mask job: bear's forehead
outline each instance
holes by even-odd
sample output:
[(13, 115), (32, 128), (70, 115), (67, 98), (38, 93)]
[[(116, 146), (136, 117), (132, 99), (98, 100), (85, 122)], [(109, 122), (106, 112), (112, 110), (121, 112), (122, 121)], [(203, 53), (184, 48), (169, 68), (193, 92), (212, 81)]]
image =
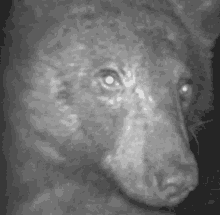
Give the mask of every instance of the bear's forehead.
[(61, 56), (62, 62), (64, 64), (76, 67), (77, 66), (85, 67), (85, 69), (90, 69), (88, 70), (94, 72), (98, 70), (102, 67), (110, 67), (115, 69), (122, 68), (127, 68), (123, 71), (127, 71), (128, 68), (134, 68), (134, 65), (141, 64), (141, 60), (143, 55), (140, 51), (141, 45), (136, 43), (133, 47), (131, 43), (128, 47), (122, 41), (118, 41), (118, 43), (114, 43), (106, 38), (100, 40), (96, 38), (96, 41), (93, 41), (93, 44), (88, 46), (84, 41), (76, 41), (72, 42), (72, 45), (58, 54)]
[[(165, 81), (166, 83), (168, 79), (176, 79), (172, 73), (173, 69), (174, 69), (171, 63), (166, 63), (170, 60), (159, 56), (154, 52), (154, 48), (152, 48), (151, 39), (142, 38), (136, 34), (138, 30), (143, 32), (147, 25), (153, 27), (157, 26), (158, 29), (163, 29), (163, 21), (152, 15), (151, 20), (147, 14), (140, 13), (139, 19), (131, 18), (123, 14), (116, 17), (104, 15), (98, 16), (94, 18), (91, 16), (85, 18), (86, 13), (92, 14), (97, 11), (92, 6), (82, 6), (84, 7), (75, 8), (74, 14), (80, 14), (73, 20), (76, 24), (71, 27), (72, 30), (69, 34), (69, 40), (71, 41), (66, 48), (59, 52), (63, 66), (68, 68), (67, 71), (74, 72), (84, 71), (87, 73), (94, 73), (100, 69), (100, 68), (112, 66), (121, 71), (134, 71), (136, 76), (140, 76), (139, 80), (144, 81), (147, 72), (152, 72), (154, 78), (162, 75), (167, 77)], [(155, 30), (152, 35), (158, 35)], [(63, 23), (67, 26), (72, 23), (68, 21), (69, 24)], [(163, 68), (165, 64), (167, 68)], [(167, 51), (163, 50), (164, 54)], [(142, 22), (139, 20), (146, 20)], [(143, 35), (147, 34), (145, 31)], [(135, 16), (139, 17), (136, 13)]]

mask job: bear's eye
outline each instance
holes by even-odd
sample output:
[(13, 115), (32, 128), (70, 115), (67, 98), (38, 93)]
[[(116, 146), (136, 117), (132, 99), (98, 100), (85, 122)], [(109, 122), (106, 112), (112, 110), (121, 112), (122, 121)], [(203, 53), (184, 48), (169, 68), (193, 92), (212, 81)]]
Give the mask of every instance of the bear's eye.
[(118, 89), (120, 86), (121, 88), (122, 83), (121, 78), (117, 71), (116, 71), (112, 69), (106, 68), (108, 69), (101, 69), (99, 75), (99, 79), (103, 87), (107, 88), (105, 89), (111, 89), (109, 90), (113, 89), (111, 90)]

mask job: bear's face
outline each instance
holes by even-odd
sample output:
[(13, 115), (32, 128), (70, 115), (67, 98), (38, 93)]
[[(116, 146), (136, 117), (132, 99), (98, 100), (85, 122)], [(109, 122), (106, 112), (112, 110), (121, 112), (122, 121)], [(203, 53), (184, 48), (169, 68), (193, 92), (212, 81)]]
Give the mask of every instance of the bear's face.
[[(69, 154), (77, 157), (77, 165), (86, 163), (83, 155), (87, 154), (87, 159), (91, 162), (100, 162), (103, 169), (110, 170), (123, 185), (121, 186), (130, 193), (149, 199), (158, 197), (164, 199), (169, 191), (160, 191), (158, 187), (157, 174), (163, 173), (165, 182), (171, 178), (176, 179), (176, 183), (184, 183), (186, 176), (174, 167), (173, 160), (181, 162), (185, 165), (192, 164), (194, 160), (185, 156), (184, 145), (187, 140), (184, 131), (184, 127), (178, 102), (176, 84), (180, 75), (185, 72), (182, 64), (170, 54), (170, 50), (163, 43), (164, 36), (169, 41), (172, 29), (171, 23), (165, 36), (161, 33), (165, 31), (162, 25), (162, 17), (148, 16), (143, 20), (143, 14), (137, 15), (137, 22), (130, 23), (131, 17), (124, 13), (116, 17), (106, 14), (98, 17), (92, 16), (83, 16), (80, 11), (72, 21), (65, 21), (58, 31), (57, 37), (44, 40), (39, 44), (39, 56), (40, 60), (35, 67), (36, 74), (34, 78), (35, 89), (28, 101), (29, 107), (37, 109), (38, 117), (34, 116), (32, 120), (35, 128), (45, 132), (62, 142), (69, 139), (70, 143), (65, 146)], [(147, 23), (154, 31), (146, 30), (142, 28)], [(50, 50), (54, 47), (54, 51), (49, 54), (46, 46)], [(70, 30), (66, 31), (68, 25), (70, 25)], [(154, 41), (156, 34), (158, 42)], [(145, 35), (150, 40), (144, 39)]]

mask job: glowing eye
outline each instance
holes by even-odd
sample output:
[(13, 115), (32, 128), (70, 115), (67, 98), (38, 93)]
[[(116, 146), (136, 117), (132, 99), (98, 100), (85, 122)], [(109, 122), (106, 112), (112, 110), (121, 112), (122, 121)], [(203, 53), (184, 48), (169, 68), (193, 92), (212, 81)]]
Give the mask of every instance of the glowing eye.
[(100, 80), (103, 86), (103, 87), (108, 88), (118, 88), (120, 86), (121, 82), (120, 76), (119, 75), (117, 71), (110, 69), (101, 69), (100, 72)]
[(118, 82), (113, 76), (109, 75), (110, 76), (106, 76), (102, 81), (102, 85), (103, 84), (105, 88), (109, 88), (114, 89), (119, 87), (120, 86)]
[(108, 76), (105, 78), (105, 82), (109, 85), (112, 85), (114, 82), (114, 78), (112, 76)]

